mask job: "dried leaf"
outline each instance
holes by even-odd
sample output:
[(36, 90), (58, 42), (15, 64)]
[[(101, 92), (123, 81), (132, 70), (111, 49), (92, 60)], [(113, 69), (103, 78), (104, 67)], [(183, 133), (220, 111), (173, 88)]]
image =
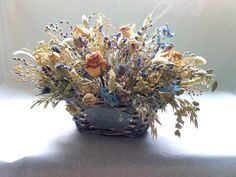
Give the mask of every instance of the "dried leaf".
[(194, 122), (196, 128), (198, 128), (198, 122), (196, 118)]
[(87, 16), (85, 15), (83, 15), (82, 18), (82, 22), (85, 28), (87, 28), (89, 24), (89, 21)]
[(175, 133), (176, 136), (180, 137), (181, 135), (180, 131), (178, 130), (176, 130)]
[(212, 92), (213, 92), (217, 89), (218, 85), (218, 83), (219, 82), (215, 81), (212, 86)]
[(47, 100), (44, 105), (44, 108), (48, 108), (47, 107), (50, 102), (50, 100)]
[(179, 116), (176, 120), (178, 123), (183, 124), (184, 124), (184, 120), (183, 122), (182, 117)]
[(176, 95), (178, 96), (183, 94), (185, 91), (184, 89), (179, 89), (181, 90), (176, 91)]
[(181, 124), (177, 123), (175, 126), (175, 128), (180, 129), (183, 127)]
[(56, 101), (52, 103), (52, 107), (55, 108), (61, 100), (57, 100), (59, 101)]
[(174, 98), (174, 94), (171, 92), (159, 92), (161, 98), (167, 103), (171, 102)]
[(199, 106), (199, 103), (195, 101), (192, 102), (194, 106)]
[(208, 74), (212, 74), (213, 73), (213, 69), (209, 69), (206, 71)]
[(37, 102), (36, 100), (30, 108), (31, 109), (35, 107), (37, 105), (38, 105), (40, 100), (37, 100)]
[(151, 25), (152, 21), (152, 14), (149, 14), (145, 19), (142, 26), (145, 27), (147, 27)]

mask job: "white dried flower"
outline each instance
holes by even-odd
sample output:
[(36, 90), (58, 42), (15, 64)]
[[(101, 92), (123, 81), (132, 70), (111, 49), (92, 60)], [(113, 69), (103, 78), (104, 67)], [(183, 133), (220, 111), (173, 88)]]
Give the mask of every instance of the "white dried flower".
[(203, 65), (207, 63), (206, 59), (202, 58), (204, 57), (198, 56), (189, 56), (191, 57), (187, 57), (183, 59), (188, 63), (192, 63), (196, 65)]
[(152, 60), (152, 64), (162, 64), (168, 62), (168, 59), (164, 57), (156, 56), (158, 57), (156, 57)]
[(115, 72), (111, 69), (109, 73), (109, 77), (108, 86), (110, 92), (114, 91), (115, 89), (115, 82), (116, 76)]
[(144, 27), (149, 27), (151, 25), (152, 21), (152, 14), (149, 14), (145, 19), (142, 25)]
[(82, 23), (85, 28), (87, 28), (89, 25), (89, 21), (87, 17), (88, 16), (83, 15), (82, 18)]

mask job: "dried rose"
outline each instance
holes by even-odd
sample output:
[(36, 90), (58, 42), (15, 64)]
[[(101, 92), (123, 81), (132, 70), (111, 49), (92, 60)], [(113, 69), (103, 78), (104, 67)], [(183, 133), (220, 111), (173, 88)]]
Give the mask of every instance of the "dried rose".
[(166, 58), (170, 60), (178, 60), (182, 59), (182, 54), (179, 52), (173, 49), (171, 49), (167, 50), (167, 51), (160, 54), (160, 57), (162, 57)]
[(119, 29), (120, 33), (121, 32), (124, 37), (129, 38), (134, 34), (133, 29), (133, 28), (127, 25), (123, 26), (122, 25)]
[(75, 37), (80, 36), (80, 35), (84, 37), (85, 37), (89, 36), (89, 32), (88, 29), (82, 26), (78, 25), (76, 25), (73, 30), (72, 33), (73, 35), (74, 33)]
[(105, 60), (100, 52), (101, 51), (98, 51), (94, 52), (92, 54), (88, 54), (86, 57), (85, 64), (85, 70), (90, 76), (95, 77), (99, 77), (102, 73), (103, 72), (107, 69), (108, 65), (106, 60)]

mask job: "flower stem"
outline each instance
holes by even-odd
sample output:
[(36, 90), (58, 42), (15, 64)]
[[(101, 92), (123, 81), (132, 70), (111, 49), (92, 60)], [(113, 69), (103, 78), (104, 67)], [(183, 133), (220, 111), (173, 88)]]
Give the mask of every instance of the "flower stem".
[(105, 87), (105, 83), (103, 77), (101, 75), (100, 77), (103, 87)]

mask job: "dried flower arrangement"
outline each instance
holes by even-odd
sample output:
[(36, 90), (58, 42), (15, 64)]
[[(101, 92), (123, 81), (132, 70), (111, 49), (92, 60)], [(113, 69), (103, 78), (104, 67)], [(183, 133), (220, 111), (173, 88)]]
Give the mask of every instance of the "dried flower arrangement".
[[(108, 33), (114, 28), (109, 20), (101, 13), (95, 13), (88, 17), (82, 15), (82, 24), (73, 26), (67, 21), (63, 20), (58, 24), (48, 24), (45, 29), (50, 38), (49, 42), (40, 41), (38, 46), (31, 51), (28, 48), (14, 54), (25, 53), (28, 58), (14, 57), (17, 62), (13, 73), (18, 81), (26, 82), (28, 80), (33, 81), (40, 94), (40, 98), (31, 107), (44, 103), (46, 108), (50, 102), (54, 108), (59, 102), (64, 100), (66, 103), (66, 109), (75, 117), (81, 114), (82, 111), (89, 107), (100, 104), (107, 105), (113, 110), (128, 104), (142, 120), (146, 120), (148, 125), (151, 129), (152, 134), (155, 138), (157, 134), (155, 123), (160, 123), (158, 115), (158, 110), (165, 110), (167, 105), (172, 105), (176, 118), (176, 128), (175, 135), (180, 136), (180, 130), (183, 126), (186, 117), (189, 117), (191, 122), (198, 128), (197, 115), (197, 111), (199, 111), (199, 103), (194, 100), (193, 96), (202, 94), (202, 91), (211, 88), (213, 92), (217, 86), (212, 69), (205, 70), (201, 68), (201, 65), (206, 64), (206, 60), (189, 52), (181, 53), (175, 50), (173, 45), (168, 40), (174, 36), (174, 34), (168, 25), (163, 26), (154, 30), (154, 33), (148, 35), (147, 32), (152, 25), (152, 15), (147, 16), (139, 30), (135, 31), (135, 25), (129, 25), (121, 26), (118, 32), (112, 34)], [(192, 101), (179, 98), (184, 93), (190, 94)], [(65, 28), (69, 28), (69, 33), (64, 31)], [(130, 122), (133, 121), (131, 116)]]

